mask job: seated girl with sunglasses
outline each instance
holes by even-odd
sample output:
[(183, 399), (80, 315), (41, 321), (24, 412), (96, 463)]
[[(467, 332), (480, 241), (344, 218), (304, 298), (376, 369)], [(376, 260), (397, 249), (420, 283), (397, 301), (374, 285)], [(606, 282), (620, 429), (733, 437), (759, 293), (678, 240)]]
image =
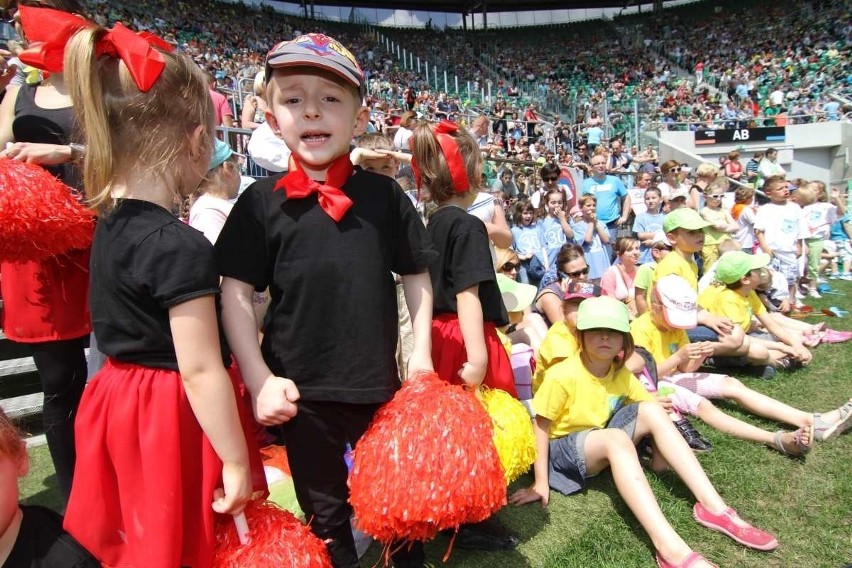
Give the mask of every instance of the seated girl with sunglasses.
[(589, 267), (586, 261), (583, 250), (579, 245), (571, 243), (562, 246), (557, 254), (555, 264), (542, 280), (534, 305), (534, 311), (542, 315), (548, 327), (563, 319), (562, 302), (564, 291), (571, 281), (586, 281), (589, 273)]

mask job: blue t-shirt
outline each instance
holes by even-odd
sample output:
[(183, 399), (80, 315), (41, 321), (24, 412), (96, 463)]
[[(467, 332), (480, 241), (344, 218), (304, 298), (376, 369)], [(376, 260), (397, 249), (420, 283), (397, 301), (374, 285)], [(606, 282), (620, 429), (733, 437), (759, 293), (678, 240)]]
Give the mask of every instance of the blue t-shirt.
[[(647, 211), (636, 216), (632, 229), (634, 233), (644, 233), (648, 232), (653, 233), (662, 230), (665, 214), (661, 213), (654, 214)], [(640, 243), (640, 252), (639, 265), (653, 261), (651, 247)]]
[[(585, 259), (589, 268), (588, 279), (600, 279), (605, 271), (610, 265), (609, 254), (607, 250), (604, 246), (597, 231), (593, 231), (592, 243), (585, 243), (585, 236), (588, 227), (588, 223), (582, 220), (578, 221), (572, 220), (570, 224), (574, 232), (574, 242), (583, 248)], [(603, 222), (598, 221), (599, 224)]]
[(539, 232), (539, 237), (540, 241), (545, 248), (549, 250), (560, 247), (567, 242), (566, 236), (558, 219), (551, 217), (546, 217), (540, 221), (538, 226)]
[(514, 250), (523, 255), (531, 253), (539, 252), (542, 247), (538, 223), (528, 226), (516, 226), (512, 227), (511, 231), (513, 238), (513, 246)]
[(621, 180), (614, 176), (607, 175), (602, 181), (598, 180), (593, 177), (584, 180), (582, 194), (593, 194), (597, 198), (596, 214), (599, 220), (604, 223), (609, 223), (618, 219), (621, 215), (621, 199), (627, 195), (627, 189)]
[(590, 127), (587, 132), (587, 140), (588, 144), (592, 144), (596, 145), (600, 143), (604, 133), (603, 129), (599, 127)]
[(848, 240), (849, 238), (844, 229), (843, 225), (851, 221), (851, 219), (848, 212), (846, 214), (831, 225), (830, 232), (830, 240), (835, 241), (839, 241)]

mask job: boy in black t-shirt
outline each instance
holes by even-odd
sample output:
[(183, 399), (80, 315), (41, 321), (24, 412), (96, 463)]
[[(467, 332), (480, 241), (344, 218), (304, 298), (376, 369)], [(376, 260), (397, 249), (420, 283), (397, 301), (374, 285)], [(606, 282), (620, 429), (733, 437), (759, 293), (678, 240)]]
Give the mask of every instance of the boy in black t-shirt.
[[(370, 112), (361, 103), (365, 88), (363, 74), (348, 49), (323, 34), (310, 34), (276, 45), (267, 56), (267, 122), (292, 151), (294, 166), (287, 175), (261, 180), (247, 189), (234, 207), (215, 247), (222, 277), (223, 318), (226, 336), (238, 361), (258, 420), (265, 425), (281, 424), (298, 500), (315, 534), (326, 541), (335, 567), (359, 566), (350, 526), (345, 445), (355, 446), (381, 404), (389, 400), (399, 387), (395, 354), (397, 339), (397, 306), (392, 272), (401, 273), (414, 330), (414, 346), (408, 373), (432, 369), (430, 335), (432, 296), (428, 265), (435, 253), (412, 204), (392, 179), (353, 167), (349, 158), (349, 141), (364, 132)], [(262, 345), (257, 344), (251, 292), (270, 287), (271, 305)], [(404, 547), (393, 557), (396, 566), (422, 566), (422, 546)]]
[(36, 506), (19, 506), (17, 480), (27, 474), (29, 462), (24, 443), (4, 412), (0, 409), (0, 568), (97, 568), (101, 565), (62, 528), (62, 517), (52, 510)]

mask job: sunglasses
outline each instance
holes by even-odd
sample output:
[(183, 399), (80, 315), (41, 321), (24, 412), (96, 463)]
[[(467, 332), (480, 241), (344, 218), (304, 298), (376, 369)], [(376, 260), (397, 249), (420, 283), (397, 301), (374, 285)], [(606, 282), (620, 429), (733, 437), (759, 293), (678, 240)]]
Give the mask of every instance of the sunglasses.
[(675, 167), (677, 168), (672, 168), (668, 170), (667, 169), (667, 173), (677, 173), (681, 171), (681, 168), (679, 167)]
[(554, 176), (555, 177), (544, 177), (541, 179), (545, 182), (554, 182), (558, 180), (558, 177)]
[(514, 270), (518, 270), (520, 267), (520, 263), (506, 262), (506, 263), (502, 265), (501, 270), (503, 272), (509, 272)]
[(706, 195), (707, 198), (712, 199), (722, 199), (724, 195), (720, 194), (709, 194), (711, 195)]
[(563, 272), (564, 275), (568, 277), (573, 278), (577, 278), (583, 275), (587, 275), (588, 274), (590, 270), (588, 266), (586, 266), (586, 267), (580, 270), (572, 272)]

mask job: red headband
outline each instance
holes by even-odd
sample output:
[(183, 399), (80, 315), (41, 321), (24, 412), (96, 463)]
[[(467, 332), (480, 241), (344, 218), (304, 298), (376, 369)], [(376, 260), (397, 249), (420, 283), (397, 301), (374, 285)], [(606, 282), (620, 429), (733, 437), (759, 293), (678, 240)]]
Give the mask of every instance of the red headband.
[[(45, 71), (56, 73), (63, 71), (65, 47), (70, 38), (80, 30), (95, 25), (82, 17), (58, 10), (28, 6), (18, 6), (25, 35), (31, 46), (18, 56), (24, 63)], [(160, 75), (165, 66), (165, 59), (154, 47), (164, 51), (172, 51), (172, 46), (160, 38), (148, 32), (136, 33), (118, 23), (96, 43), (96, 52), (98, 56), (107, 56), (120, 58), (126, 65), (137, 87), (144, 92), (149, 91)]]
[[(453, 181), (454, 193), (465, 193), (470, 187), (470, 180), (468, 179), (466, 167), (463, 159), (459, 150), (458, 143), (451, 134), (456, 133), (459, 128), (454, 122), (445, 120), (434, 126), (433, 131), (436, 138), (447, 163)], [(416, 185), (419, 190), (421, 186), (421, 177), (419, 168), (415, 160), (412, 160), (412, 167), (414, 174)]]

